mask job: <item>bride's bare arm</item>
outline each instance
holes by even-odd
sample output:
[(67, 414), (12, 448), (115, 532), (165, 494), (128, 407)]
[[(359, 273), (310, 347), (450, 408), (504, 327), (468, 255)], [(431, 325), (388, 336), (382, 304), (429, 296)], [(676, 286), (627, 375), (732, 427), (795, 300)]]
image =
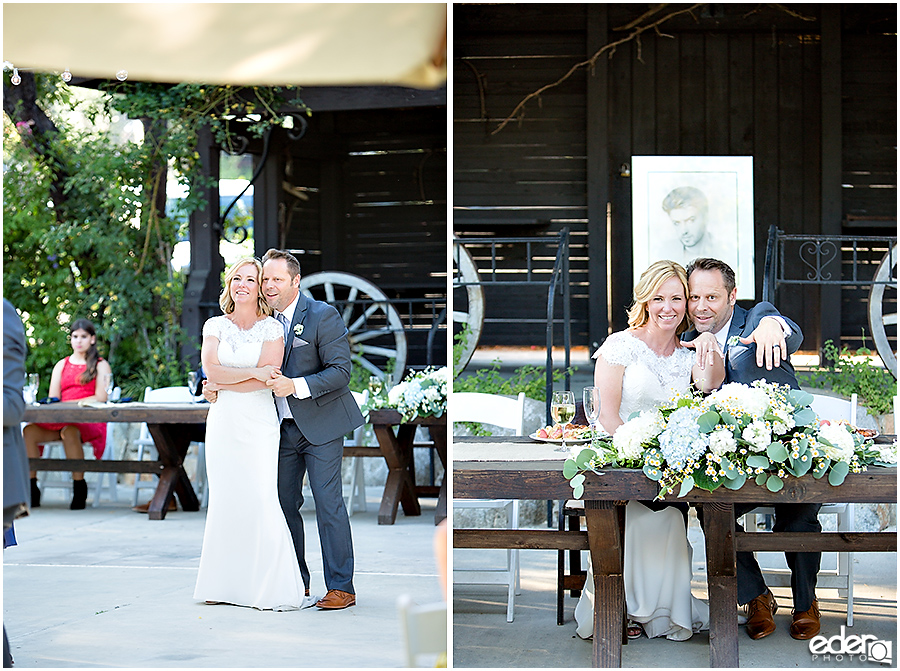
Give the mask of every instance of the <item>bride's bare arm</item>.
[(208, 336), (203, 339), (201, 354), (201, 360), (208, 379), (208, 386), (211, 391), (223, 388), (231, 389), (237, 391), (251, 391), (266, 388), (265, 381), (271, 378), (275, 374), (280, 374), (280, 365), (283, 353), (283, 339), (263, 342), (260, 358), (256, 367), (230, 367), (221, 365), (217, 356), (218, 339), (213, 336)]
[(613, 434), (618, 427), (623, 424), (619, 416), (619, 411), (621, 403), (622, 386), (625, 366), (609, 364), (601, 355), (596, 358), (594, 377), (594, 385), (600, 389), (601, 409), (599, 423), (608, 433)]

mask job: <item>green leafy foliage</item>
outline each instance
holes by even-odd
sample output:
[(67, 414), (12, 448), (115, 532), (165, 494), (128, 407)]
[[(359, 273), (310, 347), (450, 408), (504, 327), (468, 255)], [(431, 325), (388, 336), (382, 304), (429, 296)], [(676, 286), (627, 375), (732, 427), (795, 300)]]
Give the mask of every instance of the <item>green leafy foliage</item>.
[[(833, 366), (817, 366), (808, 373), (799, 373), (798, 376), (806, 385), (817, 388), (825, 388), (847, 397), (856, 392), (861, 402), (873, 414), (884, 414), (892, 412), (893, 397), (897, 394), (896, 381), (888, 370), (871, 364), (872, 351), (864, 346), (853, 353), (845, 346), (839, 350), (832, 340), (827, 340), (823, 347), (824, 360), (834, 362)], [(854, 361), (853, 356), (859, 357)]]
[[(517, 395), (521, 392), (525, 392), (526, 397), (540, 401), (546, 401), (546, 376), (544, 368), (533, 366), (525, 366), (515, 369), (509, 377), (505, 377), (500, 371), (501, 361), (495, 359), (490, 368), (477, 369), (474, 374), (454, 379), (453, 392), (475, 392), (502, 395)], [(562, 381), (565, 376), (565, 369), (555, 369), (552, 374), (552, 379), (554, 383)], [(572, 368), (571, 373), (578, 369)]]
[[(182, 216), (200, 205), (196, 187), (201, 185), (196, 140), (201, 127), (208, 124), (221, 145), (235, 148), (235, 127), (257, 137), (284, 118), (274, 113), (286, 90), (203, 86), (194, 84), (171, 86), (135, 83), (118, 84), (91, 100), (76, 97), (57, 77), (35, 75), (36, 105), (51, 119), (50, 130), (28, 118), (21, 103), (4, 114), (3, 244), (4, 248), (3, 291), (23, 316), (29, 347), (26, 369), (41, 374), (41, 395), (46, 395), (53, 363), (70, 353), (67, 326), (77, 318), (88, 318), (96, 325), (100, 354), (109, 360), (124, 396), (140, 397), (144, 388), (185, 384), (186, 364), (180, 359), (184, 336), (179, 325), (185, 278), (169, 264), (183, 218), (171, 218), (157, 208), (168, 165), (190, 190)], [(114, 140), (108, 129), (122, 123), (123, 116), (144, 121), (144, 140)]]

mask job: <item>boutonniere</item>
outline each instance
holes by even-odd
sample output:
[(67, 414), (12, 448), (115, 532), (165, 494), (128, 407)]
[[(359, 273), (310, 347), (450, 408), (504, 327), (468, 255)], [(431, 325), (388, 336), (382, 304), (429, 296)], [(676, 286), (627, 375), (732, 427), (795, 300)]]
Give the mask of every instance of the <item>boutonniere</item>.
[(727, 341), (727, 345), (730, 347), (736, 346), (740, 341), (740, 336), (736, 335), (730, 337)]
[(302, 323), (294, 326), (293, 331), (296, 337), (300, 337), (302, 334), (304, 330), (304, 326)]

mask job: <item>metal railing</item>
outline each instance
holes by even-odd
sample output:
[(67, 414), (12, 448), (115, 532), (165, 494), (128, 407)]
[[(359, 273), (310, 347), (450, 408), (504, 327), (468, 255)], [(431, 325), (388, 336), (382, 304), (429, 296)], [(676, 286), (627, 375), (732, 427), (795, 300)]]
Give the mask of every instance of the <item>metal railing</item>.
[[(481, 256), (490, 254), (488, 267), (478, 266), (479, 281), (465, 281), (459, 277), (454, 277), (453, 287), (482, 286), (547, 286), (547, 304), (546, 315), (541, 318), (513, 317), (501, 318), (484, 318), (484, 324), (496, 323), (545, 324), (546, 334), (546, 422), (550, 423), (550, 410), (553, 382), (553, 355), (554, 325), (561, 324), (563, 328), (565, 379), (565, 390), (570, 388), (571, 338), (571, 308), (569, 274), (569, 228), (563, 228), (558, 235), (537, 237), (484, 237), (454, 238), (454, 246), (478, 246)], [(498, 261), (498, 249), (507, 249), (511, 245), (525, 245), (525, 268), (500, 268)], [(536, 260), (536, 250), (556, 245), (554, 262), (551, 271), (539, 266)], [(555, 317), (557, 295), (562, 296), (562, 318)], [(499, 279), (514, 273), (517, 279)]]

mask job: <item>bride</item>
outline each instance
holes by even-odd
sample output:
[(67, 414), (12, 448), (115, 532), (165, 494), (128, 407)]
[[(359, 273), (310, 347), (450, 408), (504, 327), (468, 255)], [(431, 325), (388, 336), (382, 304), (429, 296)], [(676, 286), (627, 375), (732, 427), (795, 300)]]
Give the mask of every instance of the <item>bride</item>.
[[(595, 354), (594, 384), (601, 389), (601, 425), (611, 435), (634, 413), (659, 407), (676, 395), (686, 393), (692, 383), (699, 391), (707, 392), (719, 387), (724, 379), (724, 358), (714, 336), (708, 333), (690, 343), (680, 343), (679, 336), (690, 327), (687, 312), (688, 281), (684, 267), (672, 261), (657, 261), (644, 271), (633, 291), (633, 305), (628, 309), (629, 329), (610, 335)], [(691, 551), (686, 532), (687, 505), (631, 501), (626, 506), (624, 554), (624, 578), (629, 637), (638, 637), (641, 630), (631, 623), (639, 623), (648, 637), (666, 637), (671, 640), (686, 640), (696, 631), (708, 628), (709, 613), (707, 604), (691, 595)], [(576, 632), (581, 638), (590, 638), (593, 632), (593, 575), (589, 567), (585, 588), (575, 610)]]
[(218, 391), (216, 402), (209, 407), (206, 436), (206, 455), (210, 498), (194, 598), (209, 603), (222, 603), (277, 610), (294, 610), (303, 605), (305, 590), (291, 536), (280, 505), (277, 492), (279, 429), (272, 392), (264, 383), (281, 365), (285, 335), (280, 323), (268, 315), (272, 314), (259, 287), (263, 268), (258, 260), (250, 256), (236, 261), (227, 272), (219, 304), (225, 315), (210, 318), (204, 325), (201, 359), (208, 378), (207, 389)]

